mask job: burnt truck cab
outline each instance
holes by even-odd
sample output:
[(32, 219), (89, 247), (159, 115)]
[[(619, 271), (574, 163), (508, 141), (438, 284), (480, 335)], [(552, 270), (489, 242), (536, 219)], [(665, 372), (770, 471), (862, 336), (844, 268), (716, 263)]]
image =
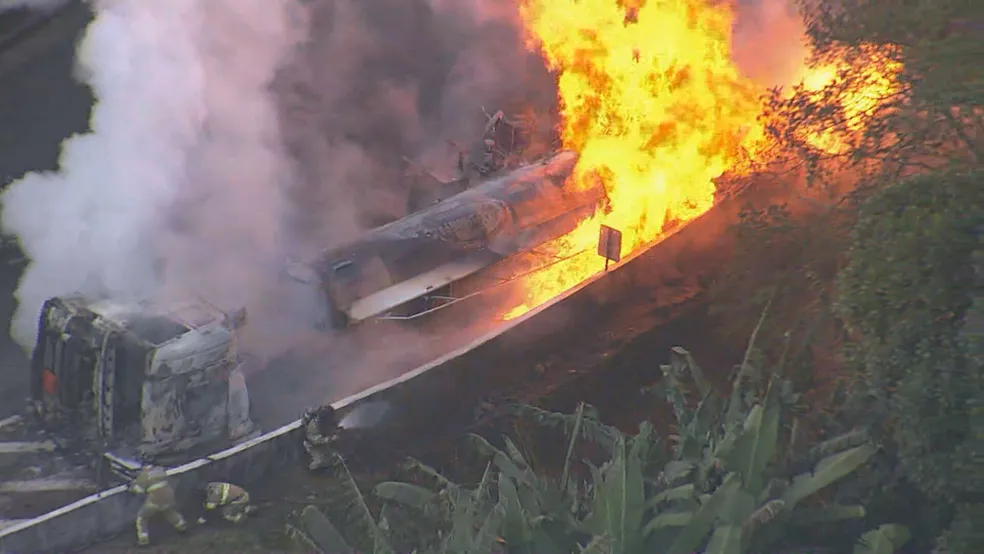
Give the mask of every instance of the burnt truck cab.
[(119, 464), (129, 467), (143, 462), (172, 463), (215, 450), (256, 434), (250, 415), (241, 358), (236, 347), (236, 330), (245, 323), (245, 311), (229, 315), (203, 301), (164, 305), (146, 301), (124, 302), (76, 297), (51, 298), (44, 304), (39, 321), (38, 337), (31, 364), (31, 403), (43, 426), (73, 450), (98, 453), (108, 458), (115, 470)]

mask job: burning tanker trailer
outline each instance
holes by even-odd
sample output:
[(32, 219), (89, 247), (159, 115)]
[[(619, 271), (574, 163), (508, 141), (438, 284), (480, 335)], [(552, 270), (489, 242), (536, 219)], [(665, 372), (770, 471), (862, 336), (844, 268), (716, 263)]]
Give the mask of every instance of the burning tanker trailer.
[[(327, 308), (327, 323), (336, 330), (375, 317), (391, 317), (411, 319), (464, 299), (445, 293), (450, 286), (506, 260), (566, 234), (606, 202), (605, 188), (599, 178), (588, 187), (577, 186), (570, 178), (577, 160), (575, 152), (563, 151), (548, 156), (539, 162), (494, 174), (468, 187), (464, 191), (426, 207), (401, 219), (369, 231), (355, 241), (326, 251), (312, 262), (291, 266), (290, 273), (294, 278), (321, 288)], [(431, 301), (420, 306), (419, 300)]]

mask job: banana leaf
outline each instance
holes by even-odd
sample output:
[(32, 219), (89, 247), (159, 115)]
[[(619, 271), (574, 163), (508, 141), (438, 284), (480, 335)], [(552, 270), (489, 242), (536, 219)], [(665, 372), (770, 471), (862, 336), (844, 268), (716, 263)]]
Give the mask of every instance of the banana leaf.
[(308, 505), (302, 510), (295, 523), (288, 524), (288, 536), (301, 543), (306, 548), (312, 548), (317, 554), (355, 554), (355, 550), (347, 544), (341, 534), (328, 518), (316, 507)]
[(742, 528), (743, 540), (750, 541), (759, 529), (777, 520), (785, 507), (785, 502), (780, 499), (774, 499), (761, 506), (748, 516), (746, 520), (742, 523)]
[(520, 547), (532, 543), (533, 531), (532, 515), (523, 507), (515, 482), (504, 474), (500, 473), (498, 485), (499, 502), (504, 506), (504, 516), (502, 534), (503, 539), (512, 547)]
[(403, 465), (403, 470), (410, 473), (415, 473), (421, 475), (434, 484), (436, 489), (444, 489), (457, 488), (456, 484), (452, 482), (435, 469), (420, 461), (413, 458), (407, 458)]
[(909, 541), (911, 535), (907, 528), (901, 525), (889, 524), (885, 524), (877, 528), (862, 535), (855, 545), (853, 552), (855, 554), (893, 554)]
[(696, 463), (686, 461), (674, 460), (667, 463), (663, 472), (663, 480), (666, 484), (671, 485), (691, 475), (693, 471), (696, 467)]
[(719, 516), (721, 521), (726, 524), (733, 525), (740, 525), (746, 522), (756, 511), (757, 506), (755, 496), (741, 488), (729, 496), (723, 503), (719, 511)]
[(383, 531), (379, 528), (373, 515), (366, 504), (365, 499), (344, 462), (339, 458), (331, 465), (330, 470), (335, 478), (337, 484), (332, 489), (332, 513), (345, 514), (344, 518), (340, 516), (333, 522), (348, 531), (352, 546), (362, 552), (377, 554), (391, 554), (393, 551), (387, 541)]
[(497, 468), (510, 477), (523, 484), (530, 485), (535, 477), (528, 466), (522, 467), (507, 454), (494, 446), (483, 437), (473, 433), (468, 433), (466, 438), (475, 448), (481, 454), (489, 457)]
[(857, 519), (864, 518), (866, 514), (865, 507), (858, 505), (828, 505), (830, 506), (804, 508), (796, 510), (792, 515), (789, 524), (799, 526), (810, 526), (825, 523), (832, 523), (850, 519)]
[(462, 495), (456, 503), (451, 516), (451, 529), (443, 542), (443, 551), (448, 554), (463, 554), (483, 551), (476, 550), (477, 544), (487, 542), (489, 532), (494, 534), (493, 540), (498, 537), (499, 529), (504, 518), (504, 511), (500, 503), (493, 506), (491, 500), (492, 471), (490, 462), (487, 466), (478, 487), (468, 495)]
[(377, 484), (374, 489), (374, 493), (381, 499), (395, 502), (407, 507), (418, 510), (422, 510), (437, 497), (437, 493), (421, 486), (409, 483), (388, 481)]
[(527, 470), (531, 467), (523, 454), (519, 448), (508, 436), (504, 436), (503, 438), (505, 450), (504, 451), (517, 466), (519, 468), (523, 470)]
[(701, 397), (707, 397), (711, 392), (711, 385), (704, 375), (702, 370), (693, 358), (689, 351), (679, 346), (671, 347), (671, 354), (670, 363), (674, 368), (676, 375), (681, 375), (685, 372), (690, 374), (693, 379)]
[(580, 554), (613, 554), (614, 541), (610, 536), (605, 535), (595, 537), (586, 545), (580, 548)]
[(514, 412), (521, 416), (530, 418), (539, 425), (560, 429), (569, 437), (576, 432), (579, 438), (600, 445), (610, 452), (614, 445), (616, 439), (622, 435), (621, 431), (614, 427), (604, 424), (592, 415), (594, 409), (589, 405), (582, 403), (580, 424), (577, 424), (578, 418), (577, 414), (570, 414), (555, 412), (532, 406), (524, 405), (518, 405), (513, 408)]
[(865, 444), (825, 458), (819, 462), (811, 473), (806, 473), (796, 476), (782, 497), (786, 504), (788, 510), (792, 510), (799, 502), (840, 479), (850, 474), (866, 463), (877, 451), (876, 446)]
[(666, 554), (692, 554), (702, 545), (710, 532), (722, 506), (740, 489), (741, 483), (740, 478), (736, 473), (731, 473), (726, 476), (721, 486), (703, 502), (687, 524), (678, 534), (668, 550)]
[(742, 554), (742, 527), (739, 525), (729, 524), (716, 527), (707, 546), (702, 554)]
[(574, 417), (573, 428), (569, 435), (569, 440), (568, 447), (566, 451), (561, 481), (561, 489), (566, 488), (569, 478), (570, 470), (574, 455), (577, 442), (580, 434), (580, 430), (583, 424), (585, 404), (583, 402), (579, 403)]
[(651, 509), (657, 507), (661, 504), (674, 501), (686, 500), (695, 498), (696, 494), (694, 483), (689, 483), (684, 485), (678, 486), (661, 492), (653, 496), (646, 501), (646, 507)]
[(717, 422), (721, 416), (722, 408), (721, 398), (714, 392), (710, 391), (703, 397), (698, 405), (693, 418), (687, 428), (687, 433), (702, 440), (710, 435), (714, 429), (713, 427)]
[(670, 528), (683, 527), (689, 524), (695, 513), (691, 512), (676, 512), (674, 513), (660, 513), (649, 522), (645, 527), (643, 531), (644, 535), (647, 536), (659, 530)]
[(642, 525), (645, 508), (644, 486), (642, 471), (642, 463), (637, 450), (627, 448), (625, 438), (616, 441), (614, 458), (601, 469), (595, 473), (596, 479), (591, 512), (585, 521), (585, 529), (594, 536), (608, 535), (615, 541), (612, 550), (613, 554), (634, 554), (642, 547), (643, 531)]
[(781, 411), (778, 380), (774, 377), (769, 385), (764, 404), (754, 406), (746, 419), (744, 428), (736, 440), (734, 446), (724, 460), (729, 470), (738, 472), (742, 477), (744, 488), (754, 495), (758, 495), (764, 487), (766, 478), (765, 469), (777, 449), (779, 427)]

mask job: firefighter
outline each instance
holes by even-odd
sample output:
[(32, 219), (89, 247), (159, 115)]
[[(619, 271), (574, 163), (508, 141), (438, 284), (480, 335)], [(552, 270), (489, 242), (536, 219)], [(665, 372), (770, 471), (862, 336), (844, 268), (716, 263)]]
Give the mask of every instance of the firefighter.
[(163, 515), (174, 528), (180, 532), (187, 531), (187, 522), (177, 509), (174, 491), (167, 479), (167, 474), (164, 468), (151, 465), (144, 465), (129, 486), (129, 490), (134, 493), (147, 495), (138, 513), (135, 523), (139, 545), (149, 545), (148, 519), (158, 514)]
[(241, 523), (254, 509), (249, 503), (249, 493), (240, 486), (224, 482), (212, 482), (207, 485), (205, 502), (204, 507), (209, 511), (220, 507), (223, 518), (232, 523)]
[(483, 149), (481, 159), (477, 168), (476, 168), (481, 175), (486, 175), (496, 169), (496, 163), (495, 152), (496, 144), (494, 140), (488, 138), (483, 140)]
[(333, 454), (330, 443), (336, 438), (339, 426), (332, 406), (327, 405), (306, 412), (303, 418), (305, 429), (304, 447), (310, 458), (309, 469), (313, 471), (326, 467), (330, 464), (330, 458)]

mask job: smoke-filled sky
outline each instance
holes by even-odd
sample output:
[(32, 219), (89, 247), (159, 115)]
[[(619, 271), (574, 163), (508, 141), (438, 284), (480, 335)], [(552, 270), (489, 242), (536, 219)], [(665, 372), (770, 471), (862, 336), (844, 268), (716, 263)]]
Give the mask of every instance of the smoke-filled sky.
[[(251, 321), (274, 321), (267, 328), (290, 329), (289, 323), (311, 323), (314, 303), (285, 286), (281, 274), (283, 262), (348, 239), (362, 229), (404, 215), (408, 192), (397, 183), (404, 156), (438, 166), (455, 160), (447, 142), (476, 139), (484, 121), (481, 113), (520, 103), (547, 109), (554, 103), (554, 85), (537, 56), (525, 50), (512, 0), (90, 0), (95, 16), (78, 48), (78, 73), (98, 98), (91, 115), (91, 132), (64, 141), (58, 173), (30, 173), (3, 193), (2, 230), (17, 235), (30, 261), (17, 293), (20, 305), (10, 334), (27, 349), (33, 345), (40, 306), (47, 297), (78, 292), (113, 296), (200, 295), (224, 307), (247, 306)], [(783, 83), (802, 58), (801, 28), (785, 0), (739, 1), (734, 56), (748, 74), (766, 84)], [(0, 10), (14, 4), (0, 0)]]

